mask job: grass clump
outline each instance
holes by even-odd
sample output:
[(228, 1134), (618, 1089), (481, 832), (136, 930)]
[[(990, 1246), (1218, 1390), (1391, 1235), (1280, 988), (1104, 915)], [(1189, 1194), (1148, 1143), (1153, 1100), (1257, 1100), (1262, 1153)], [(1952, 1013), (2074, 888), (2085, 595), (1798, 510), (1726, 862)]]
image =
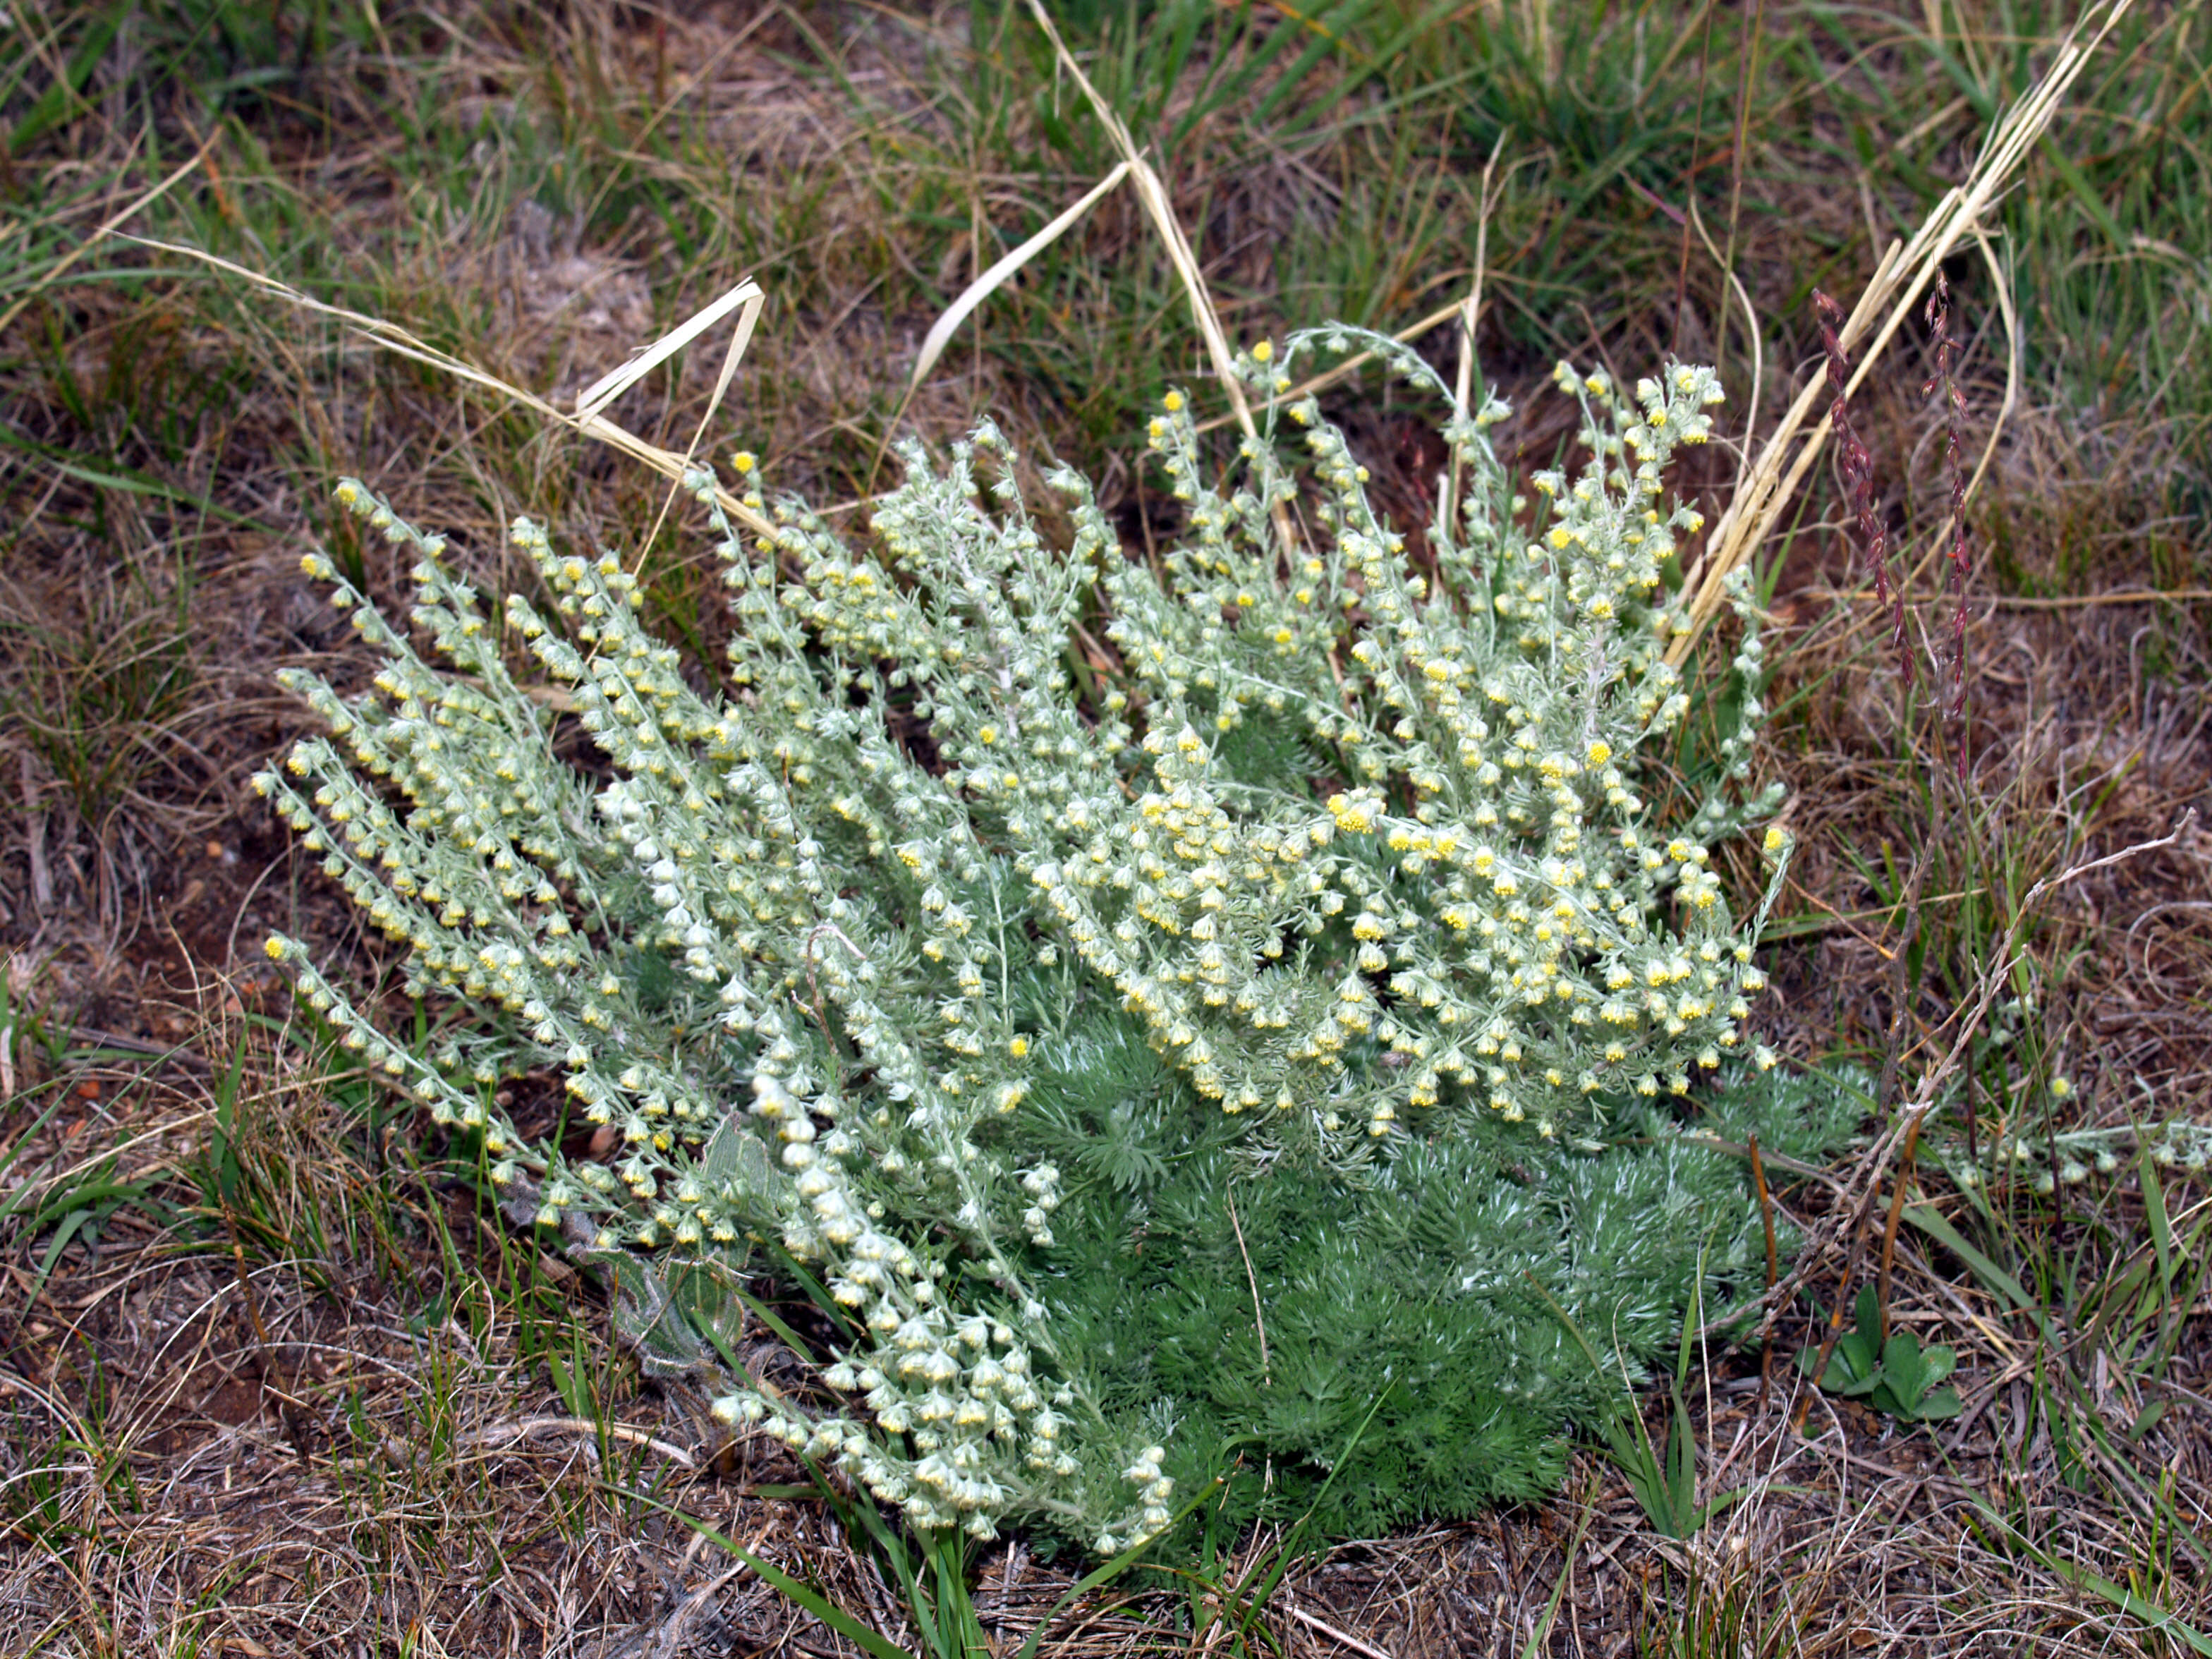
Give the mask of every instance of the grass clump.
[[(938, 470), (917, 447), (859, 545), (795, 500), (772, 505), (738, 454), (740, 532), (711, 472), (685, 480), (718, 540), (738, 621), (730, 692), (702, 694), (641, 623), (622, 562), (563, 555), (527, 520), (512, 528), (555, 599), (507, 607), (612, 771), (594, 777), (556, 759), (556, 720), (511, 678), (489, 622), (426, 538), (354, 482), (339, 500), (418, 556), (416, 623), (459, 673), (434, 670), (371, 607), (356, 623), (387, 659), (372, 696), (349, 702), (308, 673), (287, 676), (332, 727), (258, 784), (369, 917), (410, 950), (410, 988), (451, 1006), (428, 1051), (388, 1038), (284, 937), (269, 947), (350, 1046), (444, 1122), (479, 1137), (494, 1179), (614, 1267), (664, 1360), (724, 1362), (753, 1272), (816, 1289), (823, 1325), (803, 1395), (729, 1370), (718, 1411), (846, 1469), (922, 1531), (1027, 1519), (1111, 1554), (1169, 1526), (1176, 1492), (1252, 1456), (1283, 1474), (1232, 1486), (1243, 1515), (1318, 1493), (1304, 1473), (1362, 1449), (1329, 1520), (1348, 1528), (1540, 1492), (1559, 1474), (1561, 1430), (1619, 1385), (1563, 1328), (1559, 1310), (1637, 1363), (1677, 1327), (1703, 1255), (1723, 1280), (1747, 1273), (1760, 1230), (1740, 1172), (1659, 1106), (1725, 1063), (1756, 1079), (1774, 1058), (1742, 1042), (1759, 919), (1734, 920), (1709, 849), (1772, 802), (1737, 799), (1760, 713), (1755, 630), (1705, 799), (1672, 826), (1653, 807), (1654, 768), (1691, 701), (1663, 653), (1682, 617), (1662, 569), (1695, 512), (1662, 498), (1662, 468), (1720, 396), (1711, 372), (1679, 365), (1629, 391), (1559, 372), (1583, 412), (1584, 469), (1537, 474), (1536, 540), (1484, 434), (1504, 406), (1452, 415), (1444, 434), (1470, 483), (1423, 571), (1367, 502), (1364, 470), (1311, 398), (1277, 404), (1219, 491), (1176, 392), (1150, 430), (1189, 531), (1157, 568), (1121, 558), (1084, 478), (1048, 473), (1064, 550), (1030, 507), (1011, 446), (987, 426)], [(600, 1133), (592, 1158), (526, 1144), (490, 1091), (547, 1067)], [(1730, 1092), (1745, 1130), (1808, 1152), (1836, 1127), (1759, 1086)], [(1272, 401), (1293, 383), (1266, 343), (1238, 368)], [(1310, 453), (1305, 483), (1276, 459), (1279, 420)], [(1445, 391), (1419, 360), (1370, 336), (1409, 376)], [(1789, 837), (1765, 840), (1778, 884)]]

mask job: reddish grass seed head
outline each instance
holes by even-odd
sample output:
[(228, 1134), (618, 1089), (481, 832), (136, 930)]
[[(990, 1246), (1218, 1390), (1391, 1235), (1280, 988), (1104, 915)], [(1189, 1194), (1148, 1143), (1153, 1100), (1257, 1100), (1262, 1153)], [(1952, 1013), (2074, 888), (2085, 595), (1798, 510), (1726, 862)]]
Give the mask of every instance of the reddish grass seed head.
[(1878, 602), (1891, 613), (1893, 641), (1902, 676), (1909, 687), (1916, 673), (1901, 590), (1890, 578), (1888, 539), (1875, 497), (1872, 457), (1854, 428), (1849, 398), (1850, 360), (1838, 334), (1844, 313), (1833, 300), (1815, 288), (1812, 296), (1820, 323), (1828, 380), (1834, 394), (1830, 414), (1847, 501), (1853, 514)]

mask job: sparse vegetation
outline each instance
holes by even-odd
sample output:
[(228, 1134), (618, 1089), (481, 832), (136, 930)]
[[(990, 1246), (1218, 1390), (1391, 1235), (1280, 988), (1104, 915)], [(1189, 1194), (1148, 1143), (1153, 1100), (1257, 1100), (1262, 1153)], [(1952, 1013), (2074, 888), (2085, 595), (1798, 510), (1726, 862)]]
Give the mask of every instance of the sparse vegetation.
[[(614, 547), (697, 689), (730, 625), (711, 565), (661, 521), (665, 485), (541, 423), (175, 254), (91, 234), (118, 229), (210, 252), (564, 398), (750, 270), (770, 307), (708, 434), (763, 454), (778, 481), (825, 505), (875, 489), (922, 334), (982, 269), (1079, 196), (1121, 158), (1026, 13), (828, 6), (678, 15), (612, 4), (245, 7), (229, 0), (10, 4), (0, 55), (0, 1650), (87, 1654), (854, 1650), (658, 1504), (709, 1524), (891, 1643), (1018, 1646), (1073, 1580), (1017, 1541), (900, 1568), (780, 1447), (721, 1438), (681, 1378), (648, 1379), (611, 1335), (610, 1291), (520, 1231), (464, 1143), (423, 1140), (394, 1101), (294, 1014), (258, 942), (305, 939), (389, 1030), (430, 1052), (440, 1010), (415, 1005), (340, 899), (248, 803), (243, 781), (303, 730), (282, 666), (356, 690), (371, 668), (297, 562), (316, 549), (387, 608), (414, 562), (326, 505), (345, 473), (450, 532), (460, 574), (485, 592), (529, 590), (503, 538), (519, 511), (561, 542)], [(1969, 247), (1948, 265), (1959, 413), (1923, 394), (1939, 376), (1917, 312), (1852, 399), (1869, 467), (1856, 501), (1825, 463), (1755, 552), (1773, 672), (1762, 774), (1787, 780), (1798, 853), (1761, 961), (1780, 992), (1759, 1034), (1796, 1065), (1894, 1057), (1913, 1101), (1985, 1001), (1909, 1151), (1878, 1082), (1865, 1139), (1832, 1164), (1733, 1146), (1807, 1246), (1770, 1313), (1771, 1363), (1693, 1330), (1650, 1454), (1645, 1502), (1599, 1449), (1577, 1453), (1564, 1496), (1470, 1522), (1338, 1547), (1199, 1518), (1200, 1554), (1139, 1569), (1072, 1604), (1042, 1652), (2140, 1653), (2212, 1650), (2206, 12), (2139, 4), (2121, 18)], [(2047, 68), (2071, 13), (2036, 6), (1423, 9), (1396, 0), (1315, 9), (1163, 1), (1055, 9), (1099, 88), (1150, 147), (1230, 333), (1258, 340), (1334, 315), (1401, 333), (1449, 377), (1481, 248), (1479, 358), (1522, 413), (1492, 438), (1516, 472), (1556, 465), (1573, 422), (1533, 392), (1557, 360), (1716, 362), (1731, 393), (1689, 489), (1717, 520), (1735, 474), (1817, 368), (1816, 286), (1848, 306)], [(938, 447), (993, 419), (1099, 482), (1099, 507), (1133, 556), (1176, 538), (1181, 506), (1139, 464), (1163, 383), (1201, 386), (1208, 358), (1154, 226), (1125, 190), (1001, 286), (905, 409), (902, 429)], [(1791, 1356), (1874, 1285), (1877, 1332), (1957, 1352), (1955, 1418), (1908, 1427), (1811, 1387)], [(1415, 559), (1445, 460), (1371, 371), (1321, 391), (1374, 475), (1370, 490)], [(682, 451), (713, 392), (719, 342), (654, 370), (612, 412)], [(1947, 726), (1948, 421), (1958, 424), (1969, 546), (1968, 718)], [(1905, 643), (1925, 671), (1908, 690), (1850, 524), (1863, 503), (1891, 540), (1893, 568), (1929, 622)], [(590, 1152), (542, 1078), (502, 1085), (517, 1128)], [(1682, 765), (1705, 764), (1735, 720), (1704, 667)], [(779, 1301), (728, 1333), (735, 1359), (772, 1384), (771, 1319), (812, 1316)], [(1737, 898), (1755, 893), (1756, 859), (1715, 858)]]

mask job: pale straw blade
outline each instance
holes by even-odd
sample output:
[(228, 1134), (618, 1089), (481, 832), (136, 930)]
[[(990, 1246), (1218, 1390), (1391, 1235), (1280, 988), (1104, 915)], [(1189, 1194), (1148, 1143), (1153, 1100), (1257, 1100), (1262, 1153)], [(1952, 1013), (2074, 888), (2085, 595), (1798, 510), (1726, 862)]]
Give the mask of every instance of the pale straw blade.
[[(2114, 0), (2094, 18), (2084, 17), (2060, 48), (2048, 73), (2001, 118), (1983, 155), (1964, 185), (1947, 192), (1903, 248), (1892, 246), (1838, 336), (1846, 349), (1857, 344), (1876, 314), (1883, 319), (1846, 386), (1855, 391), (1917, 303), (1942, 262), (1960, 241), (1979, 234), (1982, 216), (2009, 183), (2105, 37), (2130, 8), (2134, 0)], [(1764, 544), (1825, 444), (1830, 426), (1825, 414), (1814, 423), (1813, 411), (1823, 400), (1826, 388), (1817, 374), (1802, 391), (1717, 526), (1704, 561), (1689, 574), (1693, 596), (1688, 614), (1668, 648), (1668, 660), (1679, 665), (1723, 602), (1726, 579)]]
[(1059, 62), (1078, 84), (1133, 174), (1140, 198), (1161, 236), (1188, 298), (1194, 318), (1207, 348), (1217, 379), (1222, 384), (1239, 425), (1249, 437), (1258, 434), (1226, 336), (1194, 253), (1174, 215), (1163, 181), (1137, 149), (1125, 125), (1086, 76), (1039, 0), (1029, 0), (1030, 9), (1054, 48)]
[(700, 445), (718, 411), (749, 342), (765, 301), (764, 293), (748, 277), (720, 300), (648, 349), (639, 362), (659, 361), (667, 355), (661, 348), (678, 335), (696, 339), (702, 319), (708, 319), (706, 326), (726, 314), (733, 296), (740, 307), (738, 322), (724, 356), (707, 406), (684, 454), (680, 471), (650, 531), (638, 544), (637, 558), (640, 565), (658, 536), (681, 486), (681, 479), (690, 474)]
[(1126, 160), (1119, 163), (1082, 197), (1032, 236), (987, 269), (959, 295), (924, 337), (905, 392), (908, 402), (933, 368), (963, 323), (990, 295), (1085, 216), (1091, 209), (1128, 175), (1131, 165)]
[[(192, 259), (225, 271), (303, 310), (337, 319), (394, 355), (416, 361), (494, 392), (538, 414), (549, 423), (564, 426), (611, 446), (665, 477), (680, 482), (689, 469), (686, 457), (645, 441), (601, 416), (564, 411), (548, 401), (427, 343), (386, 321), (319, 301), (267, 276), (198, 248), (149, 239), (125, 236), (138, 245)], [(716, 500), (728, 514), (763, 538), (776, 535), (775, 524), (717, 485)]]
[[(750, 276), (578, 394), (575, 405), (579, 416), (596, 416), (649, 372), (739, 307), (747, 307), (747, 314), (741, 319), (732, 352), (741, 356), (765, 295)], [(719, 388), (726, 386), (728, 375), (735, 370), (735, 357), (726, 359)]]

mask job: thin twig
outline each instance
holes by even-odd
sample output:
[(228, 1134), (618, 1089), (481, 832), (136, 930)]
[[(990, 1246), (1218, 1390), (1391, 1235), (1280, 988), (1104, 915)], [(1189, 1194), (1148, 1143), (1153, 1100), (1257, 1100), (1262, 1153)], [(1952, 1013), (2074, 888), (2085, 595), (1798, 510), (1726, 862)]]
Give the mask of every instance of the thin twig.
[[(2053, 596), (1992, 596), (1987, 602), (2000, 609), (2054, 611), (2119, 605), (2202, 603), (2212, 600), (2212, 588), (2177, 588), (2173, 589), (2130, 589)], [(1843, 606), (1859, 605), (1873, 596), (1871, 589), (1814, 586), (1802, 590), (1802, 599)]]
[(1389, 1654), (1293, 1606), (1286, 1606), (1285, 1610), (1291, 1618), (1309, 1628), (1370, 1659), (1393, 1659)]
[(1943, 825), (1940, 805), (1942, 788), (1939, 778), (1932, 792), (1936, 805), (1936, 820), (1929, 834), (1914, 853), (1901, 907), (1901, 916), (1896, 949), (1890, 954), (1890, 1024), (1875, 1094), (1875, 1111), (1885, 1114), (1894, 1103), (1907, 1035), (1911, 989), (1912, 943), (1919, 934), (1923, 897), (1936, 847), (1942, 837)]
[(1943, 405), (1944, 462), (1948, 486), (1948, 585), (1952, 601), (1948, 678), (1944, 705), (1946, 720), (1954, 726), (1954, 762), (1962, 778), (1966, 759), (1966, 745), (1967, 584), (1970, 568), (1967, 548), (1966, 506), (1967, 484), (1959, 440), (1959, 420), (1966, 411), (1965, 395), (1957, 385), (1954, 371), (1958, 348), (1950, 327), (1950, 298), (1948, 277), (1940, 269), (1925, 311), (1935, 356), (1934, 372), (1923, 386), (1923, 397), (1940, 394)]
[(2007, 335), (2007, 374), (2005, 396), (1994, 419), (1979, 459), (1967, 486), (1966, 494), (1970, 500), (1976, 495), (1994, 459), (2001, 437), (2018, 405), (2022, 376), (2022, 354), (2020, 322), (2012, 295), (2011, 284), (1987, 233), (1978, 226), (1972, 234), (1990, 276), (1991, 287)]
[(2159, 603), (2197, 603), (2212, 600), (2212, 588), (2184, 588), (2169, 590), (2138, 589), (2052, 597), (1999, 596), (1994, 603), (2003, 609), (2056, 611), (2106, 605)]
[(606, 1438), (648, 1449), (690, 1471), (698, 1466), (692, 1454), (645, 1431), (615, 1423), (604, 1423), (584, 1418), (549, 1416), (492, 1425), (464, 1437), (458, 1444), (464, 1449), (495, 1449), (519, 1439), (554, 1432)]
[(1893, 579), (1890, 566), (1890, 540), (1875, 492), (1873, 460), (1854, 426), (1850, 395), (1855, 384), (1846, 346), (1840, 335), (1841, 308), (1817, 287), (1811, 295), (1820, 322), (1827, 386), (1833, 394), (1828, 413), (1828, 429), (1836, 438), (1845, 503), (1856, 524), (1863, 560), (1881, 606), (1892, 613), (1892, 642), (1906, 685), (1912, 685), (1915, 665), (1908, 633), (1903, 580)]
[(1260, 1353), (1262, 1363), (1263, 1385), (1271, 1386), (1269, 1352), (1256, 1278), (1237, 1212), (1232, 1192), (1227, 1194), (1227, 1207), (1246, 1270), (1254, 1307)]
[[(1455, 386), (1455, 412), (1461, 423), (1468, 420), (1476, 353), (1476, 332), (1486, 266), (1487, 234), (1494, 205), (1492, 191), (1495, 171), (1510, 130), (1501, 129), (1481, 176), (1474, 268), (1468, 293), (1461, 310), (1460, 349)], [(1449, 463), (1437, 518), (1446, 537), (1455, 537), (1462, 465), (1456, 447)]]
[(154, 1062), (155, 1066), (172, 1066), (198, 1073), (212, 1073), (213, 1063), (188, 1046), (179, 1044), (160, 1044), (97, 1028), (81, 1026), (71, 1028), (65, 1036), (69, 1045), (144, 1058)]

